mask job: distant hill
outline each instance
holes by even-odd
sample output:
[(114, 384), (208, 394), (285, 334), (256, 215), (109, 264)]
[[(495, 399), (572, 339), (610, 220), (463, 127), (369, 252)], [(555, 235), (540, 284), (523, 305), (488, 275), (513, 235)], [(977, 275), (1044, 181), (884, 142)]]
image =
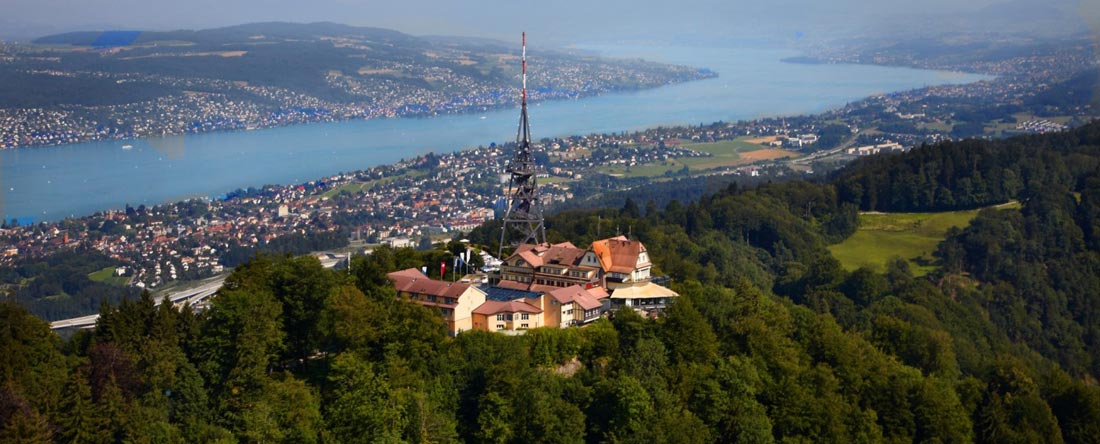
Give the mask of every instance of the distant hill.
[(1010, 0), (995, 3), (963, 13), (946, 13), (933, 9), (924, 14), (914, 15), (900, 15), (887, 18), (872, 26), (875, 31), (895, 38), (936, 37), (966, 35), (983, 36), (983, 40), (993, 40), (1007, 37), (1028, 39), (1059, 38), (1081, 36), (1090, 31), (1079, 5), (1085, 3), (1075, 0), (1053, 0), (1047, 1), (1025, 0)]
[[(44, 69), (81, 72), (97, 72), (225, 80), (287, 89), (321, 99), (341, 102), (366, 101), (376, 103), (382, 94), (416, 89), (437, 91), (469, 81), (490, 83), (497, 89), (515, 86), (514, 76), (518, 73), (518, 45), (487, 39), (460, 37), (418, 37), (387, 29), (352, 26), (328, 22), (306, 23), (265, 22), (202, 30), (149, 31), (123, 30), (70, 32), (34, 39), (36, 45), (51, 45), (53, 60), (31, 59), (23, 65), (6, 66), (22, 72)], [(538, 75), (551, 78), (541, 86), (558, 89), (556, 69), (562, 64), (584, 64), (600, 69), (596, 64), (613, 62), (561, 52), (543, 52), (537, 56), (542, 70)], [(637, 69), (664, 69), (667, 65), (636, 65), (624, 68), (624, 79)], [(607, 84), (606, 89), (635, 88), (645, 85)], [(467, 86), (469, 94), (483, 93)], [(62, 100), (47, 100), (48, 105)]]
[[(358, 27), (329, 22), (301, 23), (277, 22), (264, 22), (201, 30), (151, 31), (135, 31), (141, 34), (131, 43), (140, 44), (170, 41), (189, 42), (197, 44), (220, 44), (250, 42), (267, 39), (298, 40), (312, 40), (322, 37), (354, 37), (360, 39), (403, 44), (424, 43), (424, 40), (393, 30), (369, 27)], [(84, 46), (90, 46), (105, 33), (121, 31), (83, 31), (66, 33), (42, 37), (32, 41), (38, 44), (54, 44)]]
[[(517, 104), (519, 83), (519, 44), (485, 39), (453, 37), (418, 37), (387, 29), (351, 26), (328, 22), (308, 23), (265, 22), (202, 30), (147, 31), (125, 30), (71, 32), (38, 38), (31, 44), (0, 48), (0, 113), (25, 114), (42, 107), (65, 115), (60, 128), (44, 116), (40, 121), (17, 117), (24, 128), (8, 131), (0, 127), (0, 146), (21, 146), (113, 138), (255, 128), (344, 119), (432, 115), (477, 112)], [(608, 92), (643, 89), (713, 76), (694, 68), (633, 60), (609, 60), (586, 54), (541, 49), (532, 56), (532, 100), (574, 99)]]

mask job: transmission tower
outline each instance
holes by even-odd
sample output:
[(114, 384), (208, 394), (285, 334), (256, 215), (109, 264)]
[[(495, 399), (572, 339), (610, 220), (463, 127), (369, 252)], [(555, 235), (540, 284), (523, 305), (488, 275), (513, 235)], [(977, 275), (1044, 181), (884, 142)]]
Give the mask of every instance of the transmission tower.
[(505, 197), (508, 201), (508, 207), (504, 216), (498, 257), (504, 259), (503, 252), (506, 246), (513, 246), (531, 242), (538, 244), (546, 242), (542, 203), (539, 195), (536, 176), (538, 169), (533, 156), (527, 107), (526, 68), (526, 38), (523, 32), (522, 49), (522, 83), (521, 110), (515, 151), (512, 159), (506, 167), (506, 172), (511, 176)]

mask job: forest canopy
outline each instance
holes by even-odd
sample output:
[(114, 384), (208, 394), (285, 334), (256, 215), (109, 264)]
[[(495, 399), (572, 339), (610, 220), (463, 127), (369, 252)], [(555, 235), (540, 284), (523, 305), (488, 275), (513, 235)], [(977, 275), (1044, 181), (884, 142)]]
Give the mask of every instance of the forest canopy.
[[(397, 298), (385, 272), (437, 262), (450, 251), (381, 248), (352, 262), (351, 273), (327, 270), (313, 257), (257, 256), (237, 267), (205, 311), (155, 305), (151, 296), (103, 306), (97, 328), (62, 339), (25, 309), (6, 301), (0, 308), (0, 442), (470, 442), (475, 443), (787, 442), (1095, 443), (1100, 434), (1099, 356), (1100, 334), (1100, 123), (1065, 133), (992, 142), (972, 141), (938, 144), (858, 162), (825, 183), (791, 182), (747, 189), (732, 186), (692, 202), (673, 201), (664, 207), (629, 200), (620, 208), (564, 211), (548, 218), (550, 240), (583, 244), (620, 230), (645, 243), (658, 273), (682, 296), (655, 320), (624, 310), (584, 328), (531, 330), (519, 337), (472, 331), (450, 338), (437, 312)], [(1020, 209), (984, 209), (968, 227), (951, 231), (937, 251), (938, 270), (923, 279), (914, 277), (903, 260), (892, 261), (885, 272), (844, 270), (825, 247), (854, 233), (860, 210), (899, 211), (975, 208), (1019, 199)], [(489, 248), (499, 227), (488, 223), (467, 237)]]

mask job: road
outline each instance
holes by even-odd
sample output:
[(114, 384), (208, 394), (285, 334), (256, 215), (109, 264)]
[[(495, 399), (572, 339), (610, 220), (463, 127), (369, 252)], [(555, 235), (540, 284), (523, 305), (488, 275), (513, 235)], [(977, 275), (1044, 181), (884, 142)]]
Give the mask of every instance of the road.
[(801, 164), (805, 165), (817, 160), (840, 153), (854, 145), (857, 139), (858, 134), (854, 134), (843, 143), (837, 147), (832, 149), (815, 152), (808, 156), (789, 161), (793, 164)]
[[(227, 275), (207, 279), (198, 286), (169, 293), (163, 296), (157, 296), (158, 305), (167, 301), (178, 306), (189, 304), (193, 306), (200, 304), (215, 294), (221, 287)], [(54, 321), (49, 326), (54, 330), (73, 328), (87, 329), (95, 327), (99, 314)], [(347, 259), (347, 256), (331, 253), (316, 253), (324, 268), (331, 268)]]

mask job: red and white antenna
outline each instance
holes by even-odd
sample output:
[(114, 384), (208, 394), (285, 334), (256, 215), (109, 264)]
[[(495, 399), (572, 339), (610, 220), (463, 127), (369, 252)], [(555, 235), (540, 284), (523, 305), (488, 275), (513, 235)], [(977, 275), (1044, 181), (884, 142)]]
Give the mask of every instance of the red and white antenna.
[(526, 88), (527, 83), (526, 74), (526, 40), (525, 31), (522, 34), (522, 103), (526, 104), (527, 95)]

